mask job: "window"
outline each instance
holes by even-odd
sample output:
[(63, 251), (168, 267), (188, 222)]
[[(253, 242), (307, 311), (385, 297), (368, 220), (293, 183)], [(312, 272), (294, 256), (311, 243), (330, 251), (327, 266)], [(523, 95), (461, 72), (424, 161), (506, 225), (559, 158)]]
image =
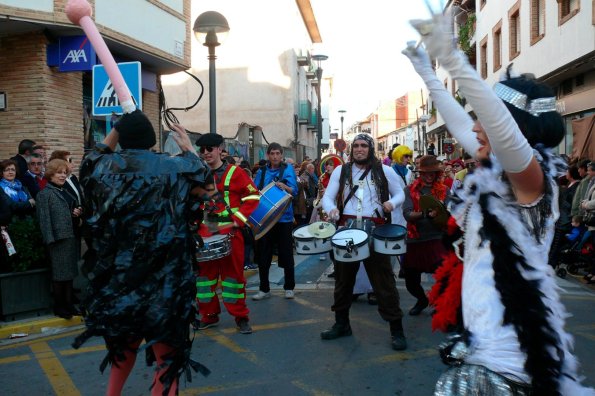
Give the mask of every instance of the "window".
[(575, 86), (578, 87), (583, 86), (585, 84), (584, 79), (584, 74), (580, 74), (575, 77)]
[(566, 79), (561, 83), (560, 87), (562, 95), (568, 95), (572, 93), (573, 91), (573, 83), (572, 79)]
[(570, 19), (579, 12), (580, 8), (580, 4), (579, 0), (557, 0), (558, 4), (558, 17), (559, 25), (561, 25)]
[(545, 0), (531, 0), (531, 46), (543, 38), (545, 34)]
[(502, 58), (501, 54), (502, 44), (502, 20), (500, 20), (492, 30), (493, 34), (493, 71), (495, 72), (501, 68), (502, 64)]
[(486, 36), (485, 38), (481, 40), (480, 45), (480, 74), (483, 79), (487, 79), (487, 41), (488, 37)]
[(520, 0), (508, 11), (509, 19), (509, 60), (513, 60), (515, 58), (520, 54), (521, 49), (521, 45), (520, 20)]

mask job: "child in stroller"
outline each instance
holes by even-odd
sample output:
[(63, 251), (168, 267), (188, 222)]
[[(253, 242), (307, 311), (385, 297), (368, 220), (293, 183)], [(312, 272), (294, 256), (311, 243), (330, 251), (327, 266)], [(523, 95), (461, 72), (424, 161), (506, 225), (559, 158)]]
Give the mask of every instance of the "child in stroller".
[(562, 278), (564, 278), (568, 272), (574, 275), (578, 274), (580, 270), (589, 270), (593, 256), (593, 246), (591, 242), (591, 232), (583, 225), (581, 216), (574, 216), (571, 223), (572, 227), (569, 232), (564, 235), (565, 243), (562, 243), (557, 254), (556, 274)]

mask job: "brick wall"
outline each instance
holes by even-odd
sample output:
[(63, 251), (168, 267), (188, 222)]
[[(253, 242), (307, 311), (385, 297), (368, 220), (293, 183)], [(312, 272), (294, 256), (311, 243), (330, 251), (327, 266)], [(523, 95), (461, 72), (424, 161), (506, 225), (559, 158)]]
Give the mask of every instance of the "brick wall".
[(46, 66), (46, 38), (41, 31), (22, 35), (0, 38), (0, 89), (7, 94), (7, 110), (0, 113), (0, 136), (3, 143), (0, 147), (0, 158), (7, 158), (16, 154), (18, 144), (23, 138), (31, 139), (46, 147), (49, 156), (53, 150), (60, 149), (71, 151), (78, 162), (83, 153), (82, 118), (82, 84), (81, 73), (59, 73)]
[(156, 150), (159, 151), (161, 146), (160, 141), (161, 134), (160, 132), (161, 128), (160, 124), (159, 105), (159, 91), (161, 84), (160, 79), (158, 75), (157, 88), (157, 92), (152, 92), (143, 90), (143, 110), (151, 122), (154, 128), (156, 135), (157, 139), (157, 143), (155, 147)]
[[(62, 73), (47, 66), (46, 57), (47, 38), (40, 31), (21, 35), (0, 38), (0, 91), (5, 91), (7, 98), (7, 111), (0, 111), (0, 160), (15, 156), (18, 144), (23, 139), (31, 139), (44, 146), (48, 154), (57, 149), (70, 151), (77, 165), (82, 158), (84, 145), (83, 122), (83, 72)], [(143, 91), (143, 104), (144, 110), (154, 126), (157, 134), (159, 149), (159, 92)]]

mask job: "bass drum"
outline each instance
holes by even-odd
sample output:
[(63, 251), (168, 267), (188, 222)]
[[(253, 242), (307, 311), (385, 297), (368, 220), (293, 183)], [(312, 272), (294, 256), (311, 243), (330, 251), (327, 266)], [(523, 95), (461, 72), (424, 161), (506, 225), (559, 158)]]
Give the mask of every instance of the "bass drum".
[(361, 229), (348, 229), (344, 228), (336, 232), (332, 237), (331, 242), (336, 261), (341, 262), (358, 262), (370, 257), (369, 234)]
[(202, 248), (197, 243), (196, 254), (196, 258), (198, 262), (204, 262), (213, 260), (225, 257), (231, 254), (231, 240), (229, 234), (225, 234), (221, 235), (214, 235), (209, 237), (203, 238), (204, 244)]
[(328, 252), (332, 250), (330, 237), (326, 238), (316, 238), (309, 230), (309, 225), (306, 224), (295, 229), (293, 233), (294, 242), (297, 254), (304, 255), (314, 255)]
[(386, 255), (391, 255), (391, 256), (404, 254), (406, 251), (406, 247), (405, 240), (407, 232), (406, 228), (402, 226), (394, 224), (385, 224), (387, 225), (382, 225), (375, 228), (372, 233), (373, 243), (373, 248), (375, 252)]
[(279, 220), (287, 208), (291, 203), (292, 196), (283, 190), (276, 186), (274, 182), (271, 182), (262, 190), (258, 207), (254, 211), (249, 217), (248, 222), (254, 232), (255, 240), (259, 239), (267, 233)]

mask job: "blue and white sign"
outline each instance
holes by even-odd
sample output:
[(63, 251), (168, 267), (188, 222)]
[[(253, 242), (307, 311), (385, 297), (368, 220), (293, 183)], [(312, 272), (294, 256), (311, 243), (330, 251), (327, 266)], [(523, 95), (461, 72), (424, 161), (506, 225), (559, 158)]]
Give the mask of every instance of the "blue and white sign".
[[(120, 114), (124, 113), (122, 109), (114, 88), (107, 74), (103, 65), (97, 65), (93, 67), (93, 78), (92, 92), (93, 104), (92, 115), (99, 116), (112, 115), (112, 113)], [(138, 109), (142, 109), (142, 93), (141, 62), (126, 62), (117, 64), (123, 76), (125, 82)]]
[(59, 38), (59, 71), (63, 72), (74, 71), (83, 71), (90, 70), (96, 63), (96, 54), (90, 42), (86, 36), (68, 36)]

